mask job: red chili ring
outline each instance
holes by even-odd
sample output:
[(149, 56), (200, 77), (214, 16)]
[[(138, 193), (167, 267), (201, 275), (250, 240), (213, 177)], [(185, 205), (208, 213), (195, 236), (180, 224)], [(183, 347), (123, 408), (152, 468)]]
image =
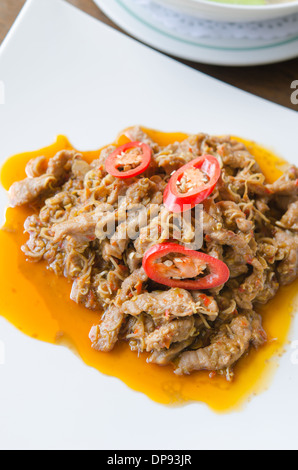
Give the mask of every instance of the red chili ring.
[[(118, 148), (113, 152), (109, 155), (105, 163), (105, 167), (107, 172), (113, 176), (121, 179), (125, 179), (132, 178), (139, 175), (145, 171), (149, 166), (151, 161), (152, 151), (150, 146), (144, 143), (140, 142), (130, 142)], [(124, 152), (133, 148), (140, 148), (142, 151), (142, 160), (140, 164), (135, 168), (131, 170), (127, 171), (119, 171), (118, 168), (120, 165), (120, 161), (117, 166), (117, 160)]]
[[(220, 165), (218, 160), (216, 157), (209, 155), (203, 155), (185, 165), (175, 172), (171, 178), (164, 192), (164, 205), (172, 212), (178, 213), (187, 210), (189, 210), (202, 202), (212, 193), (219, 179), (221, 171)], [(208, 182), (202, 184), (202, 189), (195, 189), (184, 194), (178, 190), (177, 184), (182, 178), (186, 170), (191, 168), (198, 169), (205, 173), (209, 180)]]
[[(204, 253), (188, 249), (176, 243), (164, 243), (155, 245), (146, 252), (143, 258), (143, 267), (149, 278), (158, 283), (170, 287), (183, 288), (187, 290), (201, 290), (214, 288), (222, 285), (226, 283), (230, 276), (230, 272), (228, 266), (220, 260), (210, 256)], [(159, 263), (155, 261), (165, 256), (172, 253), (175, 253), (198, 259), (208, 266), (209, 270), (209, 274), (197, 280), (182, 279), (178, 280), (162, 276), (158, 269)]]

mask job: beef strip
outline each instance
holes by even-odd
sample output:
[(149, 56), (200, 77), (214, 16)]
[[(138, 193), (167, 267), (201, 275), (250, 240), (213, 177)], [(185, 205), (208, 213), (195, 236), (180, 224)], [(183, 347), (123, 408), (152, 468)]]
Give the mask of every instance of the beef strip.
[(154, 159), (158, 167), (162, 168), (166, 173), (170, 175), (174, 171), (178, 169), (195, 158), (199, 156), (199, 144), (201, 140), (200, 136), (192, 136), (184, 141), (175, 143), (167, 146), (154, 156)]
[(298, 234), (294, 234), (289, 231), (283, 231), (278, 229), (274, 238), (275, 241), (278, 247), (278, 252), (277, 257), (280, 261), (277, 268), (277, 274), (279, 278), (281, 285), (289, 285), (297, 278), (298, 274)]
[(95, 211), (85, 213), (69, 219), (60, 223), (53, 225), (52, 231), (53, 229), (55, 241), (60, 241), (64, 237), (69, 235), (76, 238), (79, 241), (83, 243), (93, 241), (96, 237), (96, 227), (99, 220), (106, 216), (110, 214), (111, 210), (111, 206), (103, 203), (97, 207)]
[(267, 264), (262, 260), (256, 258), (251, 262), (253, 269), (253, 273), (245, 279), (244, 283), (241, 284), (237, 292), (235, 292), (235, 300), (238, 306), (243, 309), (252, 309), (253, 303), (259, 294), (263, 292), (266, 280), (266, 272)]
[(154, 350), (159, 351), (164, 348), (168, 349), (172, 343), (181, 342), (186, 340), (193, 336), (196, 330), (195, 327), (195, 322), (194, 316), (183, 318), (178, 320), (174, 320), (163, 325), (148, 336), (145, 341), (147, 353)]
[(45, 195), (49, 191), (50, 187), (59, 185), (67, 175), (69, 170), (65, 168), (67, 164), (75, 155), (75, 152), (66, 150), (60, 152), (48, 161), (48, 167), (45, 173), (39, 176), (33, 177), (35, 171), (42, 171), (36, 169), (41, 162), (42, 161), (44, 166), (44, 160), (35, 160), (30, 165), (28, 164), (26, 168), (30, 176), (24, 180), (14, 183), (9, 190), (9, 198), (11, 206), (13, 207), (25, 205), (33, 202), (38, 198)]
[(291, 166), (277, 181), (272, 184), (268, 185), (267, 186), (272, 195), (280, 197), (281, 196), (289, 196), (298, 195), (298, 170), (295, 166)]
[(44, 174), (38, 177), (32, 178), (28, 178), (22, 181), (14, 183), (11, 187), (9, 191), (9, 195), (10, 205), (14, 207), (25, 205), (35, 201), (38, 197), (43, 195), (48, 192), (50, 186), (56, 182), (55, 178), (51, 175)]
[(157, 321), (167, 320), (173, 317), (185, 317), (193, 315), (196, 311), (195, 303), (190, 293), (184, 289), (174, 288), (164, 292), (158, 292), (146, 293), (136, 296), (132, 300), (124, 302), (121, 309), (127, 314), (135, 316), (143, 312), (147, 312)]
[(289, 205), (287, 211), (283, 216), (279, 224), (283, 228), (291, 230), (298, 231), (298, 201), (295, 201)]
[(214, 321), (217, 317), (219, 313), (219, 308), (217, 303), (214, 297), (206, 295), (206, 294), (200, 291), (192, 291), (192, 296), (195, 302), (196, 306), (196, 311), (197, 313), (201, 313), (207, 316), (210, 321)]
[(181, 342), (175, 343), (171, 345), (169, 349), (154, 350), (150, 356), (147, 360), (148, 363), (153, 363), (161, 366), (165, 366), (169, 364), (174, 361), (174, 360), (183, 350), (187, 348), (193, 343), (194, 339), (193, 338), (189, 338)]
[(46, 172), (48, 165), (48, 160), (43, 156), (39, 156), (29, 161), (26, 166), (25, 170), (27, 177), (32, 178), (34, 178), (38, 177), (42, 175)]
[(117, 303), (122, 307), (123, 303), (129, 298), (131, 298), (135, 295), (143, 290), (143, 284), (149, 279), (143, 268), (140, 268), (132, 273), (129, 277), (126, 278), (122, 284), (121, 289), (119, 293)]
[(207, 237), (208, 241), (212, 241), (220, 245), (224, 245), (231, 246), (235, 251), (241, 252), (243, 261), (245, 263), (252, 259), (254, 255), (253, 249), (250, 247), (249, 242), (253, 237), (253, 233), (246, 234), (240, 233), (236, 233), (231, 230), (224, 229), (221, 221), (217, 219), (206, 211), (204, 211), (204, 233)]
[(57, 180), (57, 184), (61, 184), (70, 174), (71, 170), (71, 164), (73, 159), (81, 156), (77, 152), (73, 151), (64, 150), (59, 152), (52, 158), (49, 161), (47, 172), (47, 174), (51, 175)]
[(91, 339), (93, 349), (104, 352), (108, 352), (112, 350), (117, 342), (119, 333), (124, 319), (124, 315), (120, 308), (113, 305), (105, 312), (103, 320), (100, 324), (92, 327), (89, 335), (90, 341)]
[(212, 339), (210, 346), (193, 351), (184, 352), (178, 357), (175, 373), (178, 375), (188, 374), (195, 370), (205, 370), (216, 371), (232, 367), (248, 350), (251, 343), (259, 346), (265, 342), (266, 336), (261, 325), (261, 318), (252, 312), (250, 315), (241, 315), (236, 318), (228, 325), (223, 325), (216, 336)]

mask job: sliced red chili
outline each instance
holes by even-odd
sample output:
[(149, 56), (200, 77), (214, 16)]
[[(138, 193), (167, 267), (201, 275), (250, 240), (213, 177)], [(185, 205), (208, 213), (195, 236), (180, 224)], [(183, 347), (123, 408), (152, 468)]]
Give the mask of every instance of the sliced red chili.
[(219, 162), (216, 157), (209, 155), (203, 155), (185, 165), (175, 172), (171, 178), (164, 192), (164, 204), (170, 211), (176, 213), (191, 209), (205, 200), (213, 191), (219, 179), (221, 171)]
[(149, 278), (158, 283), (170, 287), (183, 288), (187, 290), (192, 290), (209, 289), (220, 286), (226, 283), (230, 277), (230, 273), (229, 269), (225, 263), (204, 253), (188, 249), (175, 243), (162, 243), (164, 244), (155, 245), (146, 252), (143, 259), (143, 267)]
[(108, 156), (105, 165), (106, 171), (113, 176), (122, 179), (132, 178), (141, 174), (149, 167), (151, 161), (152, 151), (149, 145), (141, 142), (130, 142), (118, 148)]

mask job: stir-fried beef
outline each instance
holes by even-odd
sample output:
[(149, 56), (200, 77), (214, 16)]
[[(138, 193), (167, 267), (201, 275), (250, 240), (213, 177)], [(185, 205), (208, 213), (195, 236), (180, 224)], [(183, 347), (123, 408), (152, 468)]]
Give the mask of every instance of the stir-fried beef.
[(134, 315), (138, 315), (142, 312), (148, 312), (157, 322), (161, 318), (169, 319), (175, 317), (179, 317), (190, 316), (194, 314), (196, 310), (196, 305), (190, 293), (182, 289), (174, 288), (167, 291), (159, 293), (158, 292), (146, 293), (136, 296), (130, 301), (124, 302), (121, 309), (127, 314)]
[(163, 325), (152, 333), (148, 335), (145, 341), (147, 351), (149, 352), (154, 350), (159, 351), (162, 349), (168, 349), (172, 343), (179, 343), (188, 339), (192, 337), (196, 331), (195, 326), (195, 320), (193, 314), (191, 317), (183, 319), (178, 320), (174, 320)]
[[(133, 351), (149, 353), (148, 362), (161, 365), (174, 364), (176, 374), (188, 374), (195, 370), (226, 371), (229, 378), (232, 366), (253, 346), (259, 348), (266, 340), (261, 318), (256, 312), (258, 305), (267, 303), (277, 292), (280, 285), (287, 285), (298, 277), (298, 169), (292, 166), (274, 184), (268, 184), (258, 164), (243, 144), (228, 137), (215, 137), (199, 134), (164, 147), (157, 145), (139, 126), (125, 131), (127, 138), (150, 145), (153, 159), (145, 173), (127, 180), (117, 179), (106, 172), (104, 163), (116, 146), (106, 147), (90, 165), (75, 151), (62, 151), (49, 160), (41, 156), (30, 161), (26, 167), (27, 178), (12, 185), (9, 193), (11, 206), (34, 205), (34, 213), (25, 221), (25, 231), (29, 237), (22, 249), (29, 261), (46, 260), (51, 271), (72, 281), (71, 299), (98, 313), (98, 324), (92, 327), (90, 337), (94, 349), (107, 352), (112, 350), (118, 341), (127, 341)], [(189, 291), (185, 289), (161, 286), (149, 279), (142, 266), (142, 260), (147, 250), (154, 245), (173, 240), (184, 245), (193, 243), (196, 228), (194, 210), (190, 212), (190, 218), (182, 226), (178, 216), (163, 206), (163, 193), (173, 172), (205, 153), (218, 158), (221, 166), (221, 176), (212, 194), (204, 201), (203, 222), (203, 246), (199, 250), (227, 264), (231, 273), (229, 281), (224, 285), (206, 290)], [(186, 260), (177, 256), (164, 260), (160, 267), (168, 277), (199, 278), (206, 267), (195, 260)], [(204, 179), (204, 175), (190, 171), (179, 183), (181, 189), (191, 187), (191, 179), (195, 174)], [(140, 151), (129, 154), (126, 160), (131, 168), (139, 163)]]
[(188, 374), (195, 370), (205, 370), (214, 371), (229, 368), (244, 355), (249, 348), (250, 344), (254, 344), (256, 347), (262, 345), (266, 339), (266, 335), (261, 326), (261, 319), (252, 312), (248, 315), (239, 315), (229, 324), (224, 324), (219, 330), (212, 340), (210, 345), (204, 348), (201, 348), (195, 351), (189, 351), (183, 352), (177, 361), (177, 367), (174, 372), (178, 375)]
[(113, 305), (108, 308), (108, 309), (105, 313), (103, 320), (99, 326), (93, 326), (90, 332), (90, 339), (92, 343), (92, 347), (97, 350), (107, 352), (111, 351), (115, 345), (118, 339), (118, 335), (120, 331), (122, 323), (124, 319), (124, 314), (121, 309)]
[(277, 274), (281, 284), (286, 285), (290, 284), (297, 278), (298, 274), (298, 234), (294, 233), (290, 231), (284, 231), (280, 229), (277, 230), (275, 235), (274, 240), (278, 247), (277, 258), (280, 262), (277, 268)]
[(157, 364), (161, 366), (165, 366), (169, 364), (184, 350), (186, 350), (193, 342), (195, 338), (191, 337), (189, 339), (179, 342), (172, 344), (169, 348), (165, 348), (161, 350), (153, 349), (153, 352), (147, 360), (147, 362)]
[(279, 224), (279, 226), (284, 228), (287, 229), (298, 231), (298, 201), (294, 201), (296, 202), (291, 203), (288, 208), (287, 211), (282, 218)]

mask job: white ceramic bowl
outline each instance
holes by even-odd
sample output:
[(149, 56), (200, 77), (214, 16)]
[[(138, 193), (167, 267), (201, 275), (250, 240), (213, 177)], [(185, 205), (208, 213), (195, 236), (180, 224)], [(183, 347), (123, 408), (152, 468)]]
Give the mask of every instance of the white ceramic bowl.
[(272, 19), (286, 16), (294, 13), (298, 13), (298, 0), (289, 2), (262, 6), (252, 6), (218, 3), (209, 0), (154, 0), (156, 3), (173, 8), (178, 11), (190, 14), (197, 17), (207, 19), (218, 21), (243, 22), (252, 21), (259, 21)]

